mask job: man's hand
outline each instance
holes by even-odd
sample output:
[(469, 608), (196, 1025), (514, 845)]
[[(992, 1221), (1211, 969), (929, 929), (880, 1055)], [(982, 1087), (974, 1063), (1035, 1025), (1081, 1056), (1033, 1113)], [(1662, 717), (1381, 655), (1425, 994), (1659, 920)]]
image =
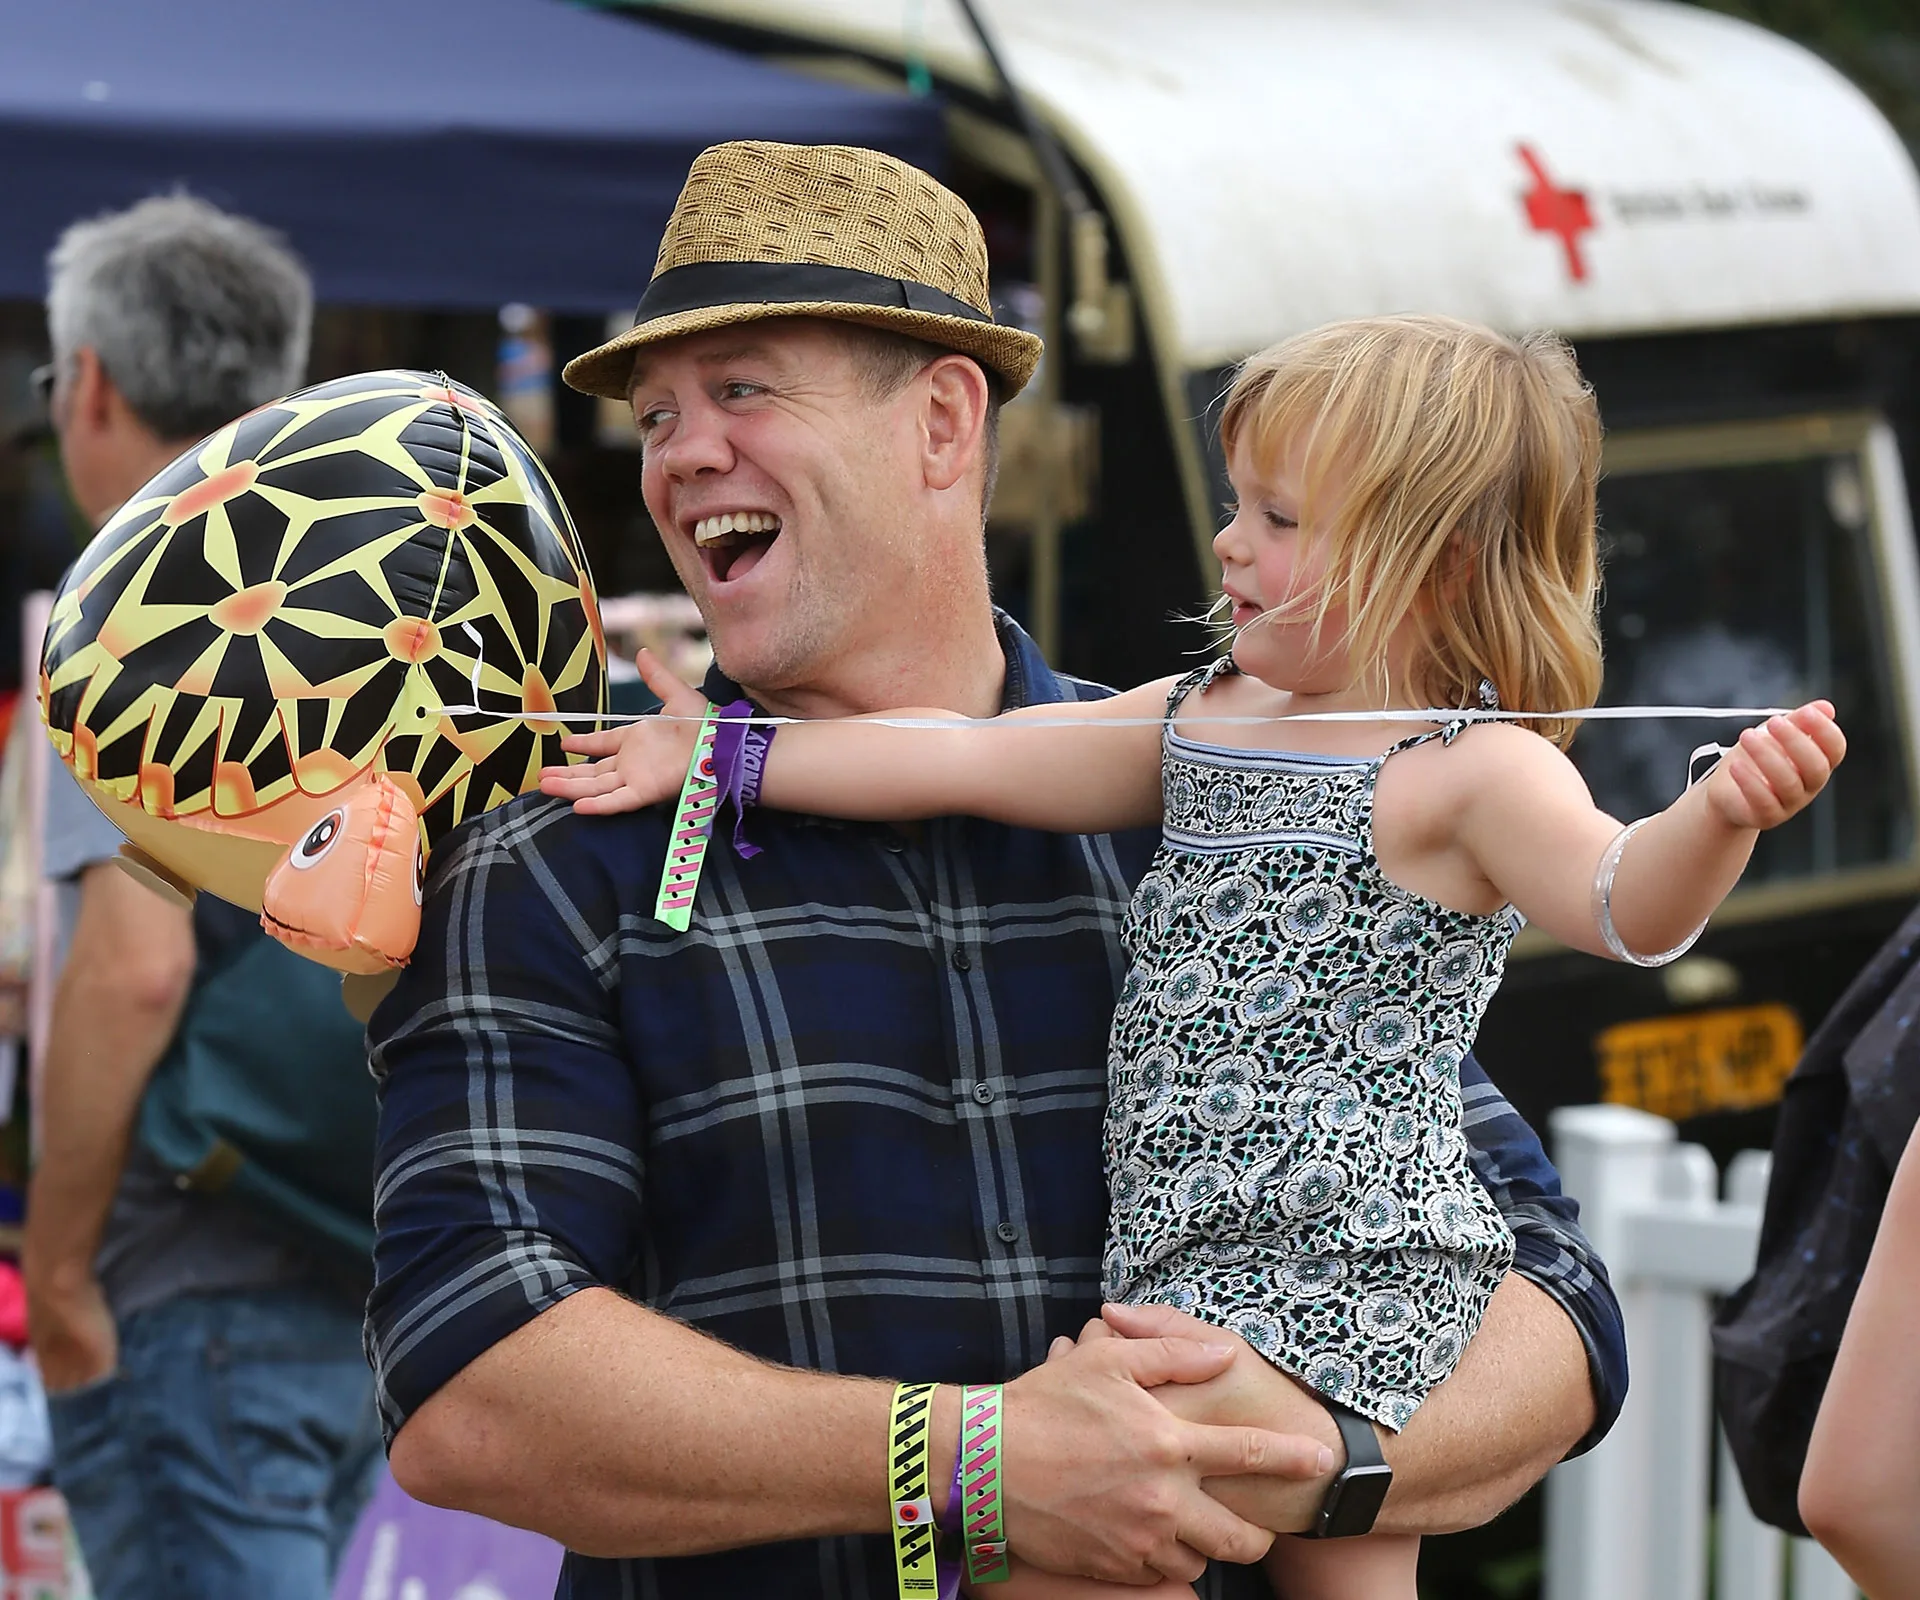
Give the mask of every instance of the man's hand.
[[(1331, 1453), (1330, 1472), (1345, 1462), (1345, 1446), (1331, 1415), (1306, 1387), (1275, 1368), (1237, 1335), (1167, 1306), (1109, 1304), (1080, 1333), (1081, 1344), (1118, 1338), (1225, 1341), (1240, 1356), (1205, 1382), (1156, 1390), (1155, 1398), (1186, 1422), (1202, 1424), (1247, 1424), (1250, 1420), (1320, 1444)], [(1219, 1478), (1204, 1483), (1204, 1491), (1247, 1520), (1277, 1532), (1296, 1533), (1308, 1528), (1326, 1496), (1325, 1478), (1297, 1481)]]
[(571, 801), (578, 812), (603, 814), (634, 810), (678, 798), (709, 701), (674, 674), (644, 648), (637, 655), (637, 665), (646, 684), (662, 701), (662, 714), (591, 733), (565, 735), (561, 744), (570, 753), (596, 758), (583, 763), (543, 768), (540, 777), (541, 792)]
[(118, 1364), (117, 1331), (98, 1281), (87, 1266), (43, 1265), (29, 1255), (25, 1274), (30, 1338), (45, 1387), (50, 1394), (75, 1389), (110, 1375)]
[(1243, 1563), (1260, 1560), (1273, 1536), (1217, 1504), (1201, 1487), (1202, 1479), (1252, 1474), (1267, 1479), (1317, 1481), (1333, 1468), (1333, 1455), (1319, 1440), (1239, 1426), (1214, 1426), (1180, 1420), (1149, 1393), (1162, 1384), (1201, 1384), (1223, 1372), (1234, 1359), (1234, 1346), (1209, 1328), (1206, 1343), (1186, 1338), (1093, 1341), (1056, 1349), (1047, 1362), (1006, 1386), (1003, 1492), (1009, 1542), (1020, 1559), (1043, 1568), (1132, 1584), (1198, 1579), (1208, 1557)]

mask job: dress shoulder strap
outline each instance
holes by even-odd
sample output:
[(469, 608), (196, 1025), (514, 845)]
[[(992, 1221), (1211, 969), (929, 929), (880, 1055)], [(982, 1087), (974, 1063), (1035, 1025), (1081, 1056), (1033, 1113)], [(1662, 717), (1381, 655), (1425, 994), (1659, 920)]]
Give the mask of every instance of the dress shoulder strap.
[[(1439, 738), (1444, 745), (1450, 746), (1459, 733), (1478, 719), (1471, 716), (1461, 716), (1448, 721), (1440, 728), (1406, 738), (1395, 743), (1382, 755), (1381, 759)], [(1478, 686), (1479, 710), (1496, 710), (1500, 708), (1497, 692), (1490, 679), (1482, 678)]]
[(1230, 653), (1185, 675), (1175, 683), (1168, 695), (1166, 715), (1171, 720), (1188, 696), (1197, 690), (1204, 691), (1219, 677), (1237, 674), (1239, 670)]

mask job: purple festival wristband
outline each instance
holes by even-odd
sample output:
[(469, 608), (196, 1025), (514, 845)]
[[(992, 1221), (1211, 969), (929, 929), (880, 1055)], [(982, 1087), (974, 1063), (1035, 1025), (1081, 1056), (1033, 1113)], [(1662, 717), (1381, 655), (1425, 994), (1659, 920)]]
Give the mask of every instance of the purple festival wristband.
[[(959, 1536), (963, 1527), (963, 1500), (964, 1426), (957, 1438), (953, 1475), (947, 1502), (935, 1523), (942, 1533)], [(939, 1587), (938, 1600), (957, 1600), (965, 1564), (963, 1558), (951, 1563), (944, 1560), (937, 1560)]]
[(714, 780), (720, 795), (732, 802), (735, 818), (732, 846), (739, 857), (747, 860), (759, 854), (761, 849), (748, 840), (744, 830), (745, 814), (758, 802), (767, 754), (776, 729), (746, 721), (759, 714), (751, 703), (743, 698), (720, 708), (713, 749)]

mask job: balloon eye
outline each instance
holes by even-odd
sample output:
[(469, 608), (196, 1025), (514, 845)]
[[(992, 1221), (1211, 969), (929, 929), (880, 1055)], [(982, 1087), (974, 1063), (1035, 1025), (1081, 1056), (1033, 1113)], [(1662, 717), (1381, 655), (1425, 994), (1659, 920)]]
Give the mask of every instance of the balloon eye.
[(318, 821), (296, 847), (289, 858), (291, 865), (300, 870), (306, 870), (315, 866), (328, 855), (345, 829), (346, 814), (344, 808), (337, 808)]
[(425, 862), (424, 851), (416, 836), (414, 856), (413, 895), (417, 907), (423, 903)]

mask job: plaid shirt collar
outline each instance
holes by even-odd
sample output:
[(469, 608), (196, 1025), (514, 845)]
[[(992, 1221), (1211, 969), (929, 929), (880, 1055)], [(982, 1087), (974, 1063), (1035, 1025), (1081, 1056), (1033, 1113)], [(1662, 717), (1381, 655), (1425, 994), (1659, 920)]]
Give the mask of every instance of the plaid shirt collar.
[[(999, 708), (1002, 713), (1027, 706), (1109, 695), (1111, 690), (1057, 673), (1045, 660), (1034, 641), (1009, 614), (997, 607), (993, 611), (993, 625), (1006, 663)], [(726, 705), (745, 698), (759, 715), (764, 709), (736, 682), (724, 672), (716, 660), (703, 679), (702, 692), (714, 705)]]

